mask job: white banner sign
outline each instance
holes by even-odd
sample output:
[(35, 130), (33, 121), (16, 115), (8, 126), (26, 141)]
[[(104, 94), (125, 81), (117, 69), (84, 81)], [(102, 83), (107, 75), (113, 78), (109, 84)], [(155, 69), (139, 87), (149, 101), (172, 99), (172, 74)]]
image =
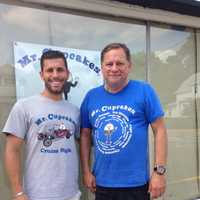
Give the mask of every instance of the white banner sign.
[(102, 79), (100, 71), (100, 52), (96, 51), (83, 50), (51, 46), (43, 45), (38, 45), (29, 43), (15, 42), (14, 45), (15, 70), (17, 99), (18, 99), (34, 95), (40, 93), (43, 89), (43, 83), (40, 78), (39, 71), (40, 73), (40, 58), (43, 52), (49, 49), (56, 50), (63, 52), (67, 60), (70, 72), (70, 76), (66, 84), (65, 91), (65, 98), (69, 101), (78, 106), (80, 106), (82, 100), (88, 90), (101, 84), (102, 84)]

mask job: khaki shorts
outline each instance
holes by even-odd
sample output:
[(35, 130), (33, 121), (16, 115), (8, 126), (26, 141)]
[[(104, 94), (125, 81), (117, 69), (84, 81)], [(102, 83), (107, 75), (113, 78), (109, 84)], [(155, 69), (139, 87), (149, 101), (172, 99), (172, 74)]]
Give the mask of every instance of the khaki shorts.
[(81, 194), (80, 190), (76, 195), (69, 199), (65, 199), (68, 200), (80, 200)]

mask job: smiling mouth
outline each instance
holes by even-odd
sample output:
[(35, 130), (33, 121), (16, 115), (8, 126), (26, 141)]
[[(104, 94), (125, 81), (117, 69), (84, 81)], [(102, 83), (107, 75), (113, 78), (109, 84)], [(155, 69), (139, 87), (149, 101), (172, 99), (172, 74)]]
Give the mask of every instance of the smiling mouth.
[(118, 75), (111, 75), (108, 77), (113, 78), (118, 78), (122, 76)]
[(63, 85), (63, 81), (50, 81), (51, 86), (55, 87), (59, 87)]

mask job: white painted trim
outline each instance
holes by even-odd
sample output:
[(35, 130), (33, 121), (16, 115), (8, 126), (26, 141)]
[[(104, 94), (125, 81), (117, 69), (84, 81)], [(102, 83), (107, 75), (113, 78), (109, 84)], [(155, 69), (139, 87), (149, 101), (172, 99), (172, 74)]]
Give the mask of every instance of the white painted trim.
[(138, 6), (117, 2), (109, 0), (21, 0), (21, 2), (26, 2), (34, 4), (38, 4), (55, 7), (65, 8), (67, 9), (84, 11), (101, 14), (104, 15), (109, 15), (117, 17), (123, 17), (137, 19), (150, 21), (164, 23), (187, 26), (189, 27), (200, 28), (200, 17), (195, 17), (187, 15), (182, 15), (174, 12), (170, 12), (162, 10), (156, 9), (145, 8)]

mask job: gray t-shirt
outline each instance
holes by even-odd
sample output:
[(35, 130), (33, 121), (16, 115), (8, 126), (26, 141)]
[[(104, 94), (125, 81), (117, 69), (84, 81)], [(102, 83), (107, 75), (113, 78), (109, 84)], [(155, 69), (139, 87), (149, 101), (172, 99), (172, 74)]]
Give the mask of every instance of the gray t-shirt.
[(40, 95), (35, 96), (20, 100), (15, 104), (10, 114), (3, 130), (4, 133), (9, 133), (25, 140), (25, 155), (24, 184), (24, 189), (30, 199), (31, 200), (63, 200), (71, 197), (79, 192), (78, 183), (78, 160), (75, 142), (75, 134), (79, 134), (80, 122), (80, 114), (78, 108), (64, 100), (55, 101)]

